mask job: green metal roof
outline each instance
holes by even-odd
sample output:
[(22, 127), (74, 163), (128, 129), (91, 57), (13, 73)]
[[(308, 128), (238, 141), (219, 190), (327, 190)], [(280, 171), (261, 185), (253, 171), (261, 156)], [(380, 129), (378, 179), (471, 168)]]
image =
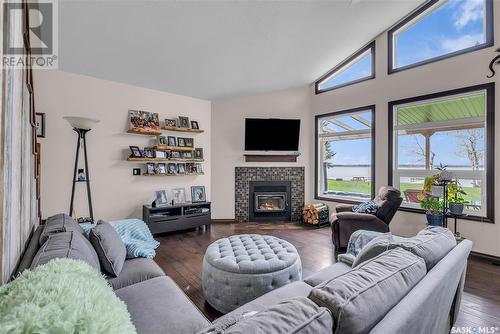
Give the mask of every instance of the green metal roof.
[(404, 107), (397, 108), (397, 117), (398, 125), (408, 125), (432, 122), (438, 122), (461, 119), (484, 117), (485, 113), (485, 93), (483, 92), (476, 93), (478, 94), (456, 97), (452, 97), (447, 99), (435, 101), (427, 101), (422, 103)]

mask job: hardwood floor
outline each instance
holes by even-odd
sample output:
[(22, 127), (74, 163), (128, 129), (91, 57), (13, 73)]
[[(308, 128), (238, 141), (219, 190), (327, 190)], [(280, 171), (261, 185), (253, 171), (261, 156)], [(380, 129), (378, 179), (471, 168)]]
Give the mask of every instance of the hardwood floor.
[[(213, 320), (221, 315), (206, 303), (202, 293), (201, 280), (202, 262), (205, 250), (209, 244), (218, 239), (235, 234), (247, 233), (268, 234), (290, 241), (297, 248), (302, 261), (304, 278), (335, 262), (334, 249), (331, 240), (331, 232), (329, 228), (311, 229), (299, 224), (289, 223), (225, 223), (215, 222), (210, 230), (193, 230), (170, 234), (155, 237), (161, 242), (155, 260), (163, 269), (181, 288), (208, 319)], [(495, 326), (500, 327), (500, 266), (495, 266), (488, 260), (472, 255), (468, 263), (467, 276), (462, 304), (457, 326)]]

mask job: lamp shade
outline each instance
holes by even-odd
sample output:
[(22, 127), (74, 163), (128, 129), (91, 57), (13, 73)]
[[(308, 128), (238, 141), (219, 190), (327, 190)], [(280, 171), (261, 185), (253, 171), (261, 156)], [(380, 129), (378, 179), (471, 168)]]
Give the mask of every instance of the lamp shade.
[(64, 117), (63, 117), (73, 128), (90, 130), (94, 127), (93, 126), (100, 122), (100, 120), (93, 119), (84, 117), (66, 116)]

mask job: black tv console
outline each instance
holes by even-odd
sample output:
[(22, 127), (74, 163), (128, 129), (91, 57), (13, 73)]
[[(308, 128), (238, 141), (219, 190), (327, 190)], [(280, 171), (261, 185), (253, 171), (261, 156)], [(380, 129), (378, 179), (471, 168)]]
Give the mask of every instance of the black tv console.
[(211, 219), (211, 202), (203, 202), (201, 203), (186, 203), (174, 205), (155, 207), (148, 205), (143, 205), (143, 219), (153, 234), (156, 234), (181, 230), (204, 226), (210, 229)]

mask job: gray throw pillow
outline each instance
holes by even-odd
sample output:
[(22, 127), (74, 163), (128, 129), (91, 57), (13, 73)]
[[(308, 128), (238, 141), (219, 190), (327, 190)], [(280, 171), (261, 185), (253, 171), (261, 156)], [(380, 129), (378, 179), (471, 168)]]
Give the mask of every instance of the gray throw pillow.
[(355, 267), (364, 262), (381, 254), (389, 249), (390, 245), (393, 240), (392, 233), (385, 233), (368, 242), (360, 251), (353, 262), (351, 267)]
[(401, 248), (397, 248), (385, 252), (369, 260), (340, 276), (323, 282), (311, 290), (309, 298), (320, 306), (329, 308), (335, 320), (335, 327), (333, 332), (337, 334), (367, 334), (384, 318), (389, 311), (403, 299), (426, 274), (426, 268), (423, 259)]
[(79, 225), (79, 224), (74, 221), (72, 217), (66, 214), (59, 214), (48, 217), (45, 223), (43, 230), (40, 235), (39, 240), (39, 245), (43, 245), (48, 239), (49, 235), (62, 232), (72, 232), (70, 231), (77, 232), (83, 235), (83, 229)]
[(31, 264), (30, 269), (33, 269), (48, 262), (53, 259), (60, 258), (68, 258), (78, 260), (82, 260), (99, 271), (100, 271), (99, 259), (94, 249), (88, 240), (80, 233), (71, 231), (72, 232), (63, 232), (49, 235), (45, 243), (40, 247)]
[(430, 270), (456, 246), (456, 240), (452, 232), (446, 228), (434, 226), (429, 226), (419, 232), (416, 236), (409, 238), (397, 238), (391, 243), (390, 248), (400, 247), (424, 259), (428, 271)]
[(108, 223), (100, 220), (95, 227), (89, 232), (89, 239), (98, 254), (103, 271), (113, 276), (118, 276), (122, 269), (126, 256), (126, 249), (124, 244), (115, 229)]

